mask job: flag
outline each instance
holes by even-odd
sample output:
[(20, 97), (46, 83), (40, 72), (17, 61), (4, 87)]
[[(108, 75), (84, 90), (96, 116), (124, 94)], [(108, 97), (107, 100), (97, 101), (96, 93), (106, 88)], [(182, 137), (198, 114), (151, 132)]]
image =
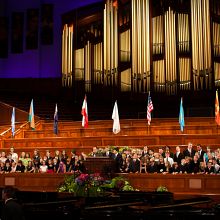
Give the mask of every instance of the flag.
[(120, 132), (120, 126), (119, 117), (118, 110), (117, 101), (115, 101), (115, 102), (112, 115), (113, 123), (113, 133), (116, 134)]
[(218, 91), (219, 90), (216, 90), (216, 94), (215, 105), (215, 120), (218, 126), (219, 124), (220, 126), (220, 122), (219, 107), (218, 92)]
[(147, 117), (148, 125), (150, 125), (151, 121), (151, 113), (153, 110), (153, 105), (150, 95), (150, 91), (148, 97), (147, 113)]
[(13, 107), (11, 119), (11, 127), (12, 135), (14, 138), (15, 134), (15, 107)]
[(183, 132), (185, 124), (184, 119), (184, 112), (182, 98), (181, 99), (180, 105), (179, 120), (180, 128), (182, 132)]
[(54, 133), (57, 134), (58, 134), (58, 112), (57, 103), (55, 107), (54, 120)]
[(30, 126), (34, 131), (35, 127), (34, 115), (33, 102), (33, 98), (30, 105), (29, 114), (29, 120), (28, 121), (30, 122)]
[(88, 128), (88, 112), (87, 103), (86, 94), (85, 96), (82, 107), (81, 113), (83, 117), (82, 118), (82, 127), (87, 128)]

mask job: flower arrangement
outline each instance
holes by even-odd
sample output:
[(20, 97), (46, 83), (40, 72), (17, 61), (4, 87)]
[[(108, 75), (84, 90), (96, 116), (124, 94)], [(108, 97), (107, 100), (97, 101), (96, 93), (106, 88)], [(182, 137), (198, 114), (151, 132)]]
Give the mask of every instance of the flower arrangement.
[(113, 189), (117, 191), (137, 191), (137, 189), (135, 189), (131, 186), (129, 182), (122, 177), (118, 176), (120, 177), (116, 177), (109, 181), (109, 183), (104, 184), (102, 187), (106, 189)]
[(58, 192), (68, 192), (73, 193), (77, 196), (92, 196), (90, 197), (96, 196), (100, 196), (103, 191), (101, 187), (104, 181), (104, 178), (100, 176), (101, 175), (97, 173), (93, 174), (83, 174), (83, 173), (75, 177), (73, 175), (69, 176), (66, 177), (63, 184), (58, 188)]
[(164, 186), (159, 186), (158, 188), (157, 186), (156, 192), (168, 192), (168, 189)]
[(107, 189), (112, 189), (115, 191), (135, 191), (135, 190), (129, 183), (129, 182), (122, 177), (116, 177), (110, 180), (104, 180), (104, 178), (97, 173), (93, 173), (95, 174), (81, 174), (75, 177), (74, 175), (66, 176), (63, 184), (58, 188), (58, 192), (65, 192), (74, 193), (76, 197), (77, 196), (88, 197), (93, 197), (102, 196), (109, 190)]
[[(106, 152), (105, 149), (101, 148), (97, 148), (97, 151), (95, 153), (96, 157), (100, 157), (104, 156)], [(90, 156), (94, 156), (94, 152), (91, 152), (87, 155)]]

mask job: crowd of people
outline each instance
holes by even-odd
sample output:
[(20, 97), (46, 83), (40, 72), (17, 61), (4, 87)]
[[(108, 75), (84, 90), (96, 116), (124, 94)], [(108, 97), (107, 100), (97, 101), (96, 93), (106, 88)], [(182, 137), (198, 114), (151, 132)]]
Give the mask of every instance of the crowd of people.
[(22, 173), (26, 172), (31, 173), (64, 173), (71, 172), (69, 173), (80, 172), (82, 173), (87, 172), (83, 162), (84, 158), (83, 159), (83, 154), (78, 156), (73, 149), (71, 152), (71, 155), (67, 155), (66, 151), (64, 150), (61, 152), (57, 149), (52, 156), (51, 152), (47, 149), (44, 156), (38, 151), (40, 150), (35, 149), (31, 157), (29, 153), (21, 152), (20, 156), (16, 153), (14, 148), (11, 146), (10, 151), (6, 156), (6, 152), (2, 151), (0, 154), (0, 173), (15, 173), (13, 172)]
[(204, 151), (200, 143), (193, 147), (193, 143), (188, 143), (187, 149), (182, 149), (177, 145), (174, 152), (171, 151), (169, 146), (156, 148), (145, 146), (141, 148), (130, 148), (126, 147), (121, 149), (117, 147), (111, 147), (101, 148), (93, 147), (92, 151), (87, 155), (81, 152), (80, 154), (73, 149), (68, 156), (65, 150), (60, 151), (58, 150), (52, 153), (48, 150), (44, 153), (35, 149), (31, 157), (29, 153), (21, 152), (19, 156), (13, 147), (10, 148), (10, 152), (6, 154), (4, 151), (0, 152), (0, 173), (9, 173), (18, 172), (22, 173), (26, 172), (33, 173), (71, 173), (78, 172), (83, 173), (88, 172), (84, 162), (88, 156), (91, 157), (96, 157), (103, 156), (108, 157), (115, 161), (116, 167), (115, 172), (130, 173), (170, 173), (174, 174), (181, 173), (190, 173), (194, 174), (198, 173), (205, 174), (220, 174), (220, 148), (213, 151), (208, 146)]
[[(103, 155), (111, 157), (116, 160), (117, 168), (117, 172), (136, 173), (170, 173), (175, 174), (179, 173), (204, 174), (220, 174), (220, 148), (213, 151), (207, 146), (205, 151), (199, 143), (193, 147), (193, 145), (190, 141), (186, 149), (181, 149), (180, 145), (175, 147), (175, 152), (170, 152), (170, 146), (160, 147), (156, 150), (145, 145), (142, 150), (136, 148), (132, 149), (126, 148), (120, 152), (120, 150), (116, 148), (112, 150), (106, 148)], [(96, 156), (96, 154), (101, 154), (99, 153), (103, 151), (96, 148), (93, 148), (92, 156)]]

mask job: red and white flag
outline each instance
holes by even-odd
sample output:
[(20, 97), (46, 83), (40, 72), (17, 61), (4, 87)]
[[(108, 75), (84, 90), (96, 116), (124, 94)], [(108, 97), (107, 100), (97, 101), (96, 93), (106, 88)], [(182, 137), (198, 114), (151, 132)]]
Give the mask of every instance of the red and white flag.
[(87, 101), (86, 96), (85, 96), (82, 107), (82, 109), (81, 113), (83, 117), (82, 118), (82, 127), (87, 128), (88, 128), (88, 114)]
[(220, 122), (219, 107), (219, 101), (218, 96), (218, 92), (216, 89), (216, 93), (215, 106), (215, 120), (218, 126), (219, 124), (220, 126)]

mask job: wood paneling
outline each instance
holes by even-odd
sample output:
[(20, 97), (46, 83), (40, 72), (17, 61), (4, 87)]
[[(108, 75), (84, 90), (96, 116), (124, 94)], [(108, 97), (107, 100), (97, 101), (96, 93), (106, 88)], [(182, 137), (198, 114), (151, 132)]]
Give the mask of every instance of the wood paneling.
[(146, 191), (155, 191), (158, 186), (163, 186), (167, 187), (170, 192), (177, 193), (192, 193), (209, 194), (219, 194), (220, 196), (220, 187), (219, 189), (220, 181), (220, 175), (203, 175), (179, 174), (175, 175), (171, 174), (164, 174), (166, 175), (160, 174), (119, 174), (121, 175), (129, 180), (132, 185), (137, 188)]
[(189, 141), (195, 145), (199, 143), (203, 145), (212, 145), (214, 150), (220, 143), (220, 130), (216, 125), (214, 118), (186, 118), (185, 121), (186, 126), (183, 133), (180, 132), (180, 128), (178, 123), (178, 119), (154, 119), (150, 127), (147, 125), (146, 120), (128, 119), (124, 119), (120, 121), (121, 125), (121, 132), (115, 136), (112, 132), (112, 120), (95, 121), (91, 121), (88, 129), (81, 128), (81, 122), (67, 122), (63, 121), (59, 122), (59, 134), (57, 135), (53, 134), (53, 122), (38, 121), (35, 131), (30, 130), (28, 126), (21, 126), (22, 128), (16, 133), (16, 137), (14, 139), (2, 137), (0, 141), (0, 146), (2, 150), (6, 150), (13, 146), (15, 147), (17, 152), (24, 151), (28, 151), (32, 152), (34, 148), (43, 149), (48, 149), (52, 151), (56, 149), (64, 149), (69, 150), (75, 148), (78, 152), (81, 151), (87, 153), (91, 152), (93, 146), (103, 147), (108, 145), (113, 146), (129, 146), (133, 147), (136, 146), (140, 148), (146, 145), (148, 145), (157, 151), (158, 146), (170, 145), (173, 152), (176, 145), (187, 145)]
[[(220, 175), (202, 175), (180, 174), (176, 175), (168, 174), (165, 175), (161, 174), (118, 174), (129, 180), (130, 183), (136, 188), (143, 191), (155, 191), (158, 186), (166, 186), (171, 193), (177, 194), (181, 194), (185, 193), (189, 195), (190, 194), (211, 195), (220, 195), (220, 187), (219, 189), (220, 181)], [(14, 173), (9, 174), (4, 174), (0, 175), (0, 187), (3, 187), (8, 184), (14, 186), (20, 190), (27, 191), (38, 191), (42, 192), (47, 191), (57, 191), (58, 186), (64, 181), (64, 177), (71, 174), (46, 174)]]
[(157, 145), (186, 145), (189, 141), (195, 144), (199, 143), (204, 145), (211, 144), (216, 144), (220, 143), (220, 134), (190, 134), (168, 135), (123, 135), (117, 134), (119, 135), (103, 136), (91, 136), (70, 138), (68, 137), (55, 137), (33, 138), (26, 138), (8, 139), (2, 140), (2, 148), (8, 148), (11, 146), (22, 148), (46, 147), (61, 147), (66, 145), (71, 146), (79, 147), (80, 146), (108, 146), (106, 145), (120, 146)]

